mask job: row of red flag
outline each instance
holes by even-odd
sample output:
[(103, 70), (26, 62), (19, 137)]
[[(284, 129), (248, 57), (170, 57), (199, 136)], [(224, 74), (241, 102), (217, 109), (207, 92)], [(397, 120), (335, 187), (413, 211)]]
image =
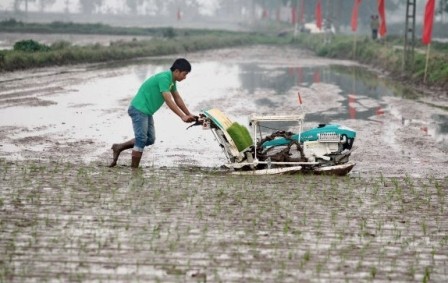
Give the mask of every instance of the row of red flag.
[[(423, 44), (428, 44), (431, 42), (433, 22), (434, 20), (435, 0), (427, 0), (425, 10), (425, 11), (422, 40)], [(384, 36), (387, 32), (386, 23), (385, 4), (385, 0), (377, 0), (378, 8), (378, 12), (380, 20), (379, 32), (380, 36)], [(351, 25), (352, 31), (356, 31), (358, 24), (358, 11), (361, 4), (362, 0), (354, 0), (353, 12), (352, 13)], [(322, 7), (321, 0), (317, 0), (315, 12), (316, 24), (317, 28), (322, 29)], [(294, 25), (297, 21), (297, 16), (295, 7), (293, 7), (292, 12), (292, 21)], [(300, 17), (302, 23), (304, 16), (304, 0), (301, 0), (301, 13)]]
[(422, 40), (423, 44), (427, 45), (431, 43), (432, 31), (434, 16), (435, 4), (435, 0), (428, 0), (426, 4), (425, 11), (424, 21), (423, 32)]
[[(424, 45), (430, 44), (432, 35), (432, 30), (434, 18), (435, 0), (427, 0), (425, 10), (423, 30), (422, 41)], [(381, 36), (385, 35), (387, 31), (386, 27), (385, 4), (385, 0), (377, 0), (378, 4), (378, 12), (380, 19), (380, 26), (378, 31)], [(351, 23), (352, 31), (357, 31), (358, 22), (357, 24), (359, 7), (361, 4), (362, 0), (354, 0), (354, 4), (353, 9)], [(318, 28), (322, 21), (321, 12), (321, 7), (320, 0), (318, 2), (316, 5), (316, 21)]]

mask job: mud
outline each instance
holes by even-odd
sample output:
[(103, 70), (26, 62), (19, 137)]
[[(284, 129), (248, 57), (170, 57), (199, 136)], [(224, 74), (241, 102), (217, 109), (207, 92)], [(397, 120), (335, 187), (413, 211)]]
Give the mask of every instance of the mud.
[(218, 107), (235, 120), (247, 125), (247, 116), (253, 112), (268, 114), (300, 111), (296, 92), (301, 92), (304, 109), (307, 113), (306, 128), (321, 122), (337, 122), (355, 129), (358, 134), (351, 160), (357, 163), (349, 177), (306, 175), (256, 176), (234, 176), (219, 167), (225, 162), (224, 155), (210, 133), (199, 128), (189, 129), (165, 107), (155, 115), (157, 137), (156, 144), (144, 153), (141, 170), (130, 172), (130, 152), (123, 153), (116, 168), (106, 168), (112, 157), (111, 144), (129, 139), (132, 134), (130, 120), (126, 113), (128, 103), (143, 80), (152, 73), (168, 67), (173, 58), (162, 57), (123, 63), (61, 67), (0, 74), (0, 282), (373, 282), (444, 282), (448, 278), (447, 165), (447, 101), (440, 95), (411, 94), (412, 99), (402, 95), (413, 90), (392, 87), (388, 81), (352, 62), (321, 59), (296, 49), (259, 46), (247, 48), (210, 51), (185, 55), (193, 62), (193, 71), (179, 88), (191, 110), (196, 113), (205, 108)]
[[(252, 47), (216, 50), (187, 55), (193, 64), (193, 71), (187, 80), (179, 84), (179, 88), (192, 112), (197, 113), (202, 109), (218, 107), (231, 118), (247, 125), (247, 117), (252, 113), (295, 113), (301, 110), (297, 101), (297, 92), (301, 94), (304, 110), (307, 114), (305, 129), (321, 123), (340, 123), (356, 130), (358, 134), (351, 160), (357, 163), (352, 174), (367, 176), (435, 176), (442, 177), (446, 175), (448, 145), (446, 123), (448, 102), (440, 95), (423, 94), (419, 91), (392, 87), (387, 79), (352, 62), (317, 58), (308, 52), (290, 48), (259, 46)], [(127, 106), (142, 81), (152, 73), (168, 68), (172, 58), (162, 57), (118, 64), (82, 65), (40, 69), (2, 74), (0, 85), (0, 122), (1, 157), (14, 160), (45, 159), (54, 158), (58, 160), (77, 161), (101, 165), (110, 163), (111, 144), (132, 138), (130, 120), (126, 112)], [(142, 162), (143, 167), (185, 166), (218, 168), (227, 160), (210, 133), (196, 128), (185, 130), (188, 125), (184, 124), (165, 107), (155, 116), (157, 136), (156, 144), (145, 152)], [(128, 167), (130, 156), (126, 151), (119, 161), (119, 165)], [(332, 66), (346, 68), (342, 73), (335, 73)]]
[(302, 282), (444, 282), (448, 276), (448, 254), (447, 181), (434, 178), (421, 179), (409, 178), (355, 178), (308, 175), (253, 176), (233, 176), (223, 172), (187, 169), (153, 168), (130, 174), (129, 169), (124, 167), (112, 168), (72, 164), (65, 161), (41, 162), (0, 160), (2, 190), (0, 194), (0, 281), (9, 282)]

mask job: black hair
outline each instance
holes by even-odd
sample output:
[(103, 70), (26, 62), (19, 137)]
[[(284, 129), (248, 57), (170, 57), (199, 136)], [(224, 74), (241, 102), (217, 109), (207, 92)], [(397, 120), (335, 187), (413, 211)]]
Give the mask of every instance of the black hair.
[(176, 59), (170, 69), (172, 71), (176, 70), (191, 72), (191, 66), (187, 59), (181, 58), (177, 58), (179, 59)]

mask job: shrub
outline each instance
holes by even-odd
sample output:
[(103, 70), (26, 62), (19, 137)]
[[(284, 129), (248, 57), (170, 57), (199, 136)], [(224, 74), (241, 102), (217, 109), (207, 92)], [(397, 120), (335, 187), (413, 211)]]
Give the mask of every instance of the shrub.
[(21, 40), (23, 41), (19, 41), (14, 44), (14, 51), (33, 52), (45, 51), (49, 51), (50, 49), (47, 45), (41, 44), (33, 40)]
[(32, 61), (28, 55), (21, 52), (15, 52), (7, 56), (6, 56), (4, 61), (6, 70), (14, 70), (35, 67), (35, 65)]
[(0, 24), (3, 26), (9, 27), (22, 26), (23, 26), (23, 23), (19, 21), (17, 21), (13, 18), (12, 18), (1, 22)]
[(60, 50), (68, 48), (72, 46), (72, 44), (70, 42), (62, 40), (58, 41), (57, 41), (52, 44), (51, 47), (52, 50)]
[(5, 53), (4, 51), (0, 51), (0, 68), (3, 66), (5, 58)]
[(173, 28), (171, 27), (164, 29), (162, 33), (163, 33), (163, 37), (168, 38), (173, 38), (177, 35), (176, 34)]

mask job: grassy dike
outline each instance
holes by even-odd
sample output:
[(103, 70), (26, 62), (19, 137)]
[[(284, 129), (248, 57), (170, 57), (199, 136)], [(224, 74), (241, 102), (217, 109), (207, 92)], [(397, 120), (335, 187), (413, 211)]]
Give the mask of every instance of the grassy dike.
[[(323, 36), (315, 35), (302, 34), (293, 40), (297, 44), (301, 47), (312, 50), (319, 56), (342, 59), (350, 59), (385, 71), (395, 78), (415, 84), (422, 84), (424, 80), (424, 76), (426, 59), (426, 47), (420, 46), (416, 46), (414, 58), (415, 62), (413, 68), (409, 68), (403, 73), (403, 43), (401, 39), (394, 38), (389, 39), (385, 42), (375, 42), (366, 37), (358, 37), (355, 44), (354, 36), (347, 36), (341, 35), (333, 37), (330, 42), (324, 40)], [(431, 49), (429, 61), (426, 85), (430, 87), (435, 87), (445, 89), (448, 87), (448, 44), (434, 43)]]
[(134, 28), (116, 27), (100, 24), (84, 24), (64, 23), (36, 24), (24, 23), (13, 20), (0, 22), (0, 29), (9, 32), (58, 33), (123, 35), (150, 36), (150, 40), (134, 40), (129, 42), (119, 41), (111, 42), (110, 46), (104, 46), (97, 44), (86, 46), (77, 46), (65, 41), (56, 42), (50, 46), (43, 45), (37, 42), (29, 41), (16, 42), (13, 50), (6, 50), (0, 51), (0, 71), (13, 71), (22, 69), (71, 64), (102, 62), (131, 59), (135, 58), (192, 52), (209, 49), (256, 44), (285, 44), (291, 40), (283, 37), (280, 41), (274, 36), (264, 35), (260, 33), (250, 33), (210, 30), (162, 28)]
[(252, 34), (241, 34), (224, 33), (220, 34), (206, 33), (202, 36), (183, 36), (171, 38), (156, 38), (145, 41), (119, 42), (112, 42), (110, 46), (102, 46), (98, 44), (87, 46), (73, 46), (67, 42), (58, 42), (41, 51), (33, 51), (9, 50), (0, 52), (0, 71), (11, 71), (23, 69), (68, 64), (101, 62), (130, 59), (134, 58), (191, 52), (210, 49), (273, 42), (269, 37)]

